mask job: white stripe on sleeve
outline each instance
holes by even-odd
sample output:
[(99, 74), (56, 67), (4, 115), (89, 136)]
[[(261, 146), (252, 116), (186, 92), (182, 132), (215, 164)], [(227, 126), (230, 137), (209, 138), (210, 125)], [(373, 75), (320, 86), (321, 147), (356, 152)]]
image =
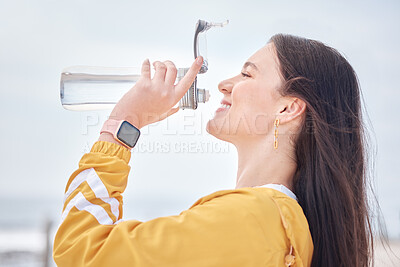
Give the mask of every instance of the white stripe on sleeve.
[(84, 181), (85, 181), (91, 169), (85, 169), (77, 175), (71, 183), (67, 191), (64, 196), (64, 204), (66, 200)]
[(88, 212), (95, 217), (99, 224), (106, 225), (111, 225), (113, 224), (113, 220), (109, 217), (108, 213), (102, 207), (98, 205), (95, 205), (86, 200), (86, 199), (80, 191), (68, 204), (64, 211), (62, 215), (62, 221), (65, 221), (64, 220), (70, 211), (74, 206), (80, 211), (84, 210)]
[(87, 182), (92, 190), (95, 194), (96, 197), (109, 204), (111, 208), (111, 211), (116, 218), (116, 220), (118, 220), (119, 214), (119, 204), (118, 200), (114, 198), (110, 198), (109, 194), (105, 186), (93, 168), (91, 168), (87, 178)]
[[(119, 208), (119, 202), (116, 198), (111, 198), (104, 184), (93, 168), (83, 170), (77, 175), (71, 183), (64, 197), (64, 204), (67, 199), (82, 183), (86, 181), (91, 189), (94, 193), (96, 197), (109, 204), (111, 209), (111, 211), (116, 218), (117, 221), (120, 213)], [(69, 212), (75, 205), (79, 210), (79, 208), (75, 202), (80, 203), (81, 200), (83, 204), (84, 200), (89, 203), (86, 207), (93, 206), (97, 206), (106, 212), (101, 206), (95, 205), (87, 201), (84, 197), (82, 193), (78, 193), (68, 204), (64, 210), (62, 219), (63, 221)], [(77, 196), (80, 194), (83, 198), (83, 200)], [(107, 213), (107, 217), (110, 218), (110, 217)], [(88, 208), (92, 210), (94, 209)], [(84, 209), (88, 211), (90, 210)]]

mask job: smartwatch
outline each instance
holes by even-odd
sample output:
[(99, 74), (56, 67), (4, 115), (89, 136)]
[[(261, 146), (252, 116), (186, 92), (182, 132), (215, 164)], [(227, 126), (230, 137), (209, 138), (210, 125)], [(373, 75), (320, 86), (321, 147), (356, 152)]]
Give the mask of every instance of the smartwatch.
[(129, 149), (131, 149), (135, 146), (140, 135), (140, 130), (127, 121), (123, 120), (118, 120), (108, 119), (104, 124), (101, 130), (100, 134), (105, 132), (107, 133), (111, 133), (113, 136), (115, 140), (116, 140), (124, 146)]

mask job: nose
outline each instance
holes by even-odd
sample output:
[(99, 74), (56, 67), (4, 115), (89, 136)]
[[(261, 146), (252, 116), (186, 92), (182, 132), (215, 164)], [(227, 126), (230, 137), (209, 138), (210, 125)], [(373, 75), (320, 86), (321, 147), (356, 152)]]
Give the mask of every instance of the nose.
[(226, 94), (230, 94), (234, 85), (234, 83), (233, 78), (232, 78), (221, 81), (218, 85), (218, 88), (221, 93)]

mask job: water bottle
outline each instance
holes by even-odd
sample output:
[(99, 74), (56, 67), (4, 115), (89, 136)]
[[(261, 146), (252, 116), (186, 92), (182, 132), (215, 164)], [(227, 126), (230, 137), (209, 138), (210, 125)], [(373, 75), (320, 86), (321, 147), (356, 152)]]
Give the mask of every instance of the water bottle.
[[(60, 96), (62, 105), (65, 109), (70, 110), (78, 111), (111, 109), (128, 90), (133, 87), (140, 77), (138, 68), (119, 68), (103, 67), (81, 66), (72, 66), (64, 69), (61, 74), (60, 89)], [(196, 109), (198, 104), (207, 102), (210, 96), (208, 90), (197, 88), (197, 78), (185, 95), (179, 102), (180, 109)], [(176, 83), (179, 82), (190, 68), (178, 68)]]
[[(111, 109), (128, 90), (133, 87), (140, 77), (140, 70), (137, 68), (121, 68), (103, 67), (81, 66), (72, 66), (64, 69), (61, 74), (60, 87), (60, 97), (62, 105), (65, 109), (78, 111), (91, 110)], [(212, 23), (200, 20), (196, 24), (194, 43), (194, 57), (202, 56), (204, 60), (201, 68), (199, 74), (207, 73), (208, 65), (206, 46), (206, 37), (205, 33), (212, 27), (224, 27), (229, 21), (222, 23)], [(197, 76), (190, 88), (179, 102), (180, 109), (197, 109), (199, 103), (206, 103), (209, 99), (210, 95), (208, 90), (197, 88)], [(176, 82), (179, 82), (190, 68), (179, 68), (177, 74)]]

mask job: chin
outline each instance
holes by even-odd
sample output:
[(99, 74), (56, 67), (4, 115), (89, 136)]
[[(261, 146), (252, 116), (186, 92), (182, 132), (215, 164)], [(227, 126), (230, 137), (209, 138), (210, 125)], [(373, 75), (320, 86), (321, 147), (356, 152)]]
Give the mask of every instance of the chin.
[(215, 119), (212, 119), (208, 121), (206, 127), (206, 131), (211, 135), (223, 141), (231, 142), (230, 140), (232, 136), (231, 137), (228, 133), (230, 132), (226, 129), (223, 128), (225, 128), (223, 124), (221, 125), (222, 124), (217, 122), (219, 121)]

